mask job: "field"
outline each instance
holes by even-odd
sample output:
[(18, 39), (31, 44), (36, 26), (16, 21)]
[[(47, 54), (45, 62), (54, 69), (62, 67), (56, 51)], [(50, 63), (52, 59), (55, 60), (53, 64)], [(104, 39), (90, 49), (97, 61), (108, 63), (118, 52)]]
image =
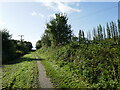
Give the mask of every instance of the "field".
[(2, 82), (2, 86), (3, 90), (5, 87), (5, 89), (7, 88), (11, 89), (12, 87), (12, 89), (17, 88), (36, 88), (40, 87), (38, 85), (38, 71), (37, 64), (34, 57), (34, 53), (29, 53), (31, 54), (27, 54), (20, 58), (15, 60), (16, 61), (12, 61), (11, 63), (4, 65), (3, 64)]

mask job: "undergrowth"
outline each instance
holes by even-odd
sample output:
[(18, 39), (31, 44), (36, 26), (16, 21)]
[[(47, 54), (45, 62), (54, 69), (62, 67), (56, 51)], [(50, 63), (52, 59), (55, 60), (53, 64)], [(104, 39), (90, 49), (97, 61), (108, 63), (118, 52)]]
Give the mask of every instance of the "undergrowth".
[(35, 60), (34, 55), (35, 54), (32, 53), (28, 54), (24, 56), (19, 59), (18, 59), (10, 64), (6, 65), (3, 65), (3, 69), (2, 72), (3, 70), (2, 77), (2, 88), (4, 89), (8, 89), (23, 88), (38, 88), (38, 71), (37, 64)]
[(111, 89), (112, 88), (119, 89), (119, 78), (120, 72), (119, 74), (120, 68), (119, 64), (120, 56), (120, 46), (116, 45), (112, 45), (94, 44), (89, 45), (83, 44), (73, 44), (75, 43), (60, 47), (59, 47), (55, 49), (50, 47), (48, 48), (43, 47), (37, 51), (37, 56), (38, 54), (39, 58), (43, 58), (47, 60), (43, 60), (42, 63), (44, 64), (47, 71), (48, 76), (50, 76), (55, 86), (59, 88), (107, 88)]

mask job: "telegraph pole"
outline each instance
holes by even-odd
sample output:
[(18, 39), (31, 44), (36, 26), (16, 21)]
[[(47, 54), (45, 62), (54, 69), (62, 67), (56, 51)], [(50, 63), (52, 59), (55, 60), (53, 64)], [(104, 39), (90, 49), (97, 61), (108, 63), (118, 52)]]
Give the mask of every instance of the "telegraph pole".
[(25, 35), (17, 35), (21, 37), (21, 43), (23, 41), (22, 37)]

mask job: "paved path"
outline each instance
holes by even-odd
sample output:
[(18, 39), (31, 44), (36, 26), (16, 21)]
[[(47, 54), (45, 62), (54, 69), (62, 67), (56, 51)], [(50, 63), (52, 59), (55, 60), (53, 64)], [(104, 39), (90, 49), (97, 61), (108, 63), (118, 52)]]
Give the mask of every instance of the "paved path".
[(38, 67), (39, 73), (39, 83), (41, 88), (53, 88), (53, 84), (50, 82), (50, 77), (49, 79), (46, 75), (46, 72), (43, 65), (42, 65), (40, 60), (38, 60), (38, 58), (35, 53), (35, 56), (37, 60)]

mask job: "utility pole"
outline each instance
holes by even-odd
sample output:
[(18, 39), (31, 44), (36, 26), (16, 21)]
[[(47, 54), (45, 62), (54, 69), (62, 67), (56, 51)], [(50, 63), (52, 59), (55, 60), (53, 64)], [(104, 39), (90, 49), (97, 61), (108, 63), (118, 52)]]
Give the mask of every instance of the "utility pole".
[(17, 35), (21, 37), (21, 43), (23, 41), (22, 37), (25, 35)]

